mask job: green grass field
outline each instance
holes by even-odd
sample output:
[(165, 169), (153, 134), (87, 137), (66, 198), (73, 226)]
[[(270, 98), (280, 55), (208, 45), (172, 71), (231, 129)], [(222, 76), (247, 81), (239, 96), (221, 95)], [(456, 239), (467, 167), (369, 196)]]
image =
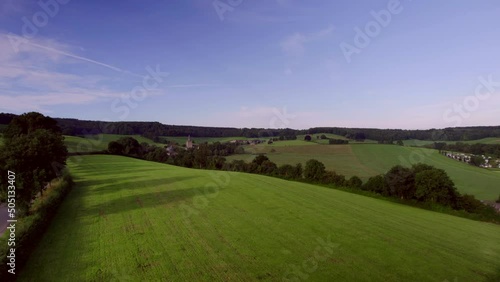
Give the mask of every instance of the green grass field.
[(166, 145), (164, 144), (156, 143), (149, 139), (138, 135), (128, 135), (106, 134), (100, 134), (93, 136), (89, 136), (85, 138), (73, 136), (65, 136), (65, 143), (67, 147), (69, 152), (86, 152), (106, 150), (108, 147), (108, 142), (115, 141), (123, 137), (132, 137), (136, 139), (140, 143), (144, 142), (152, 145), (156, 145), (162, 147)]
[[(474, 144), (478, 143), (485, 144), (500, 144), (500, 137), (492, 137), (488, 138), (485, 138), (476, 140), (462, 141), (444, 141), (449, 144), (454, 144), (458, 142), (460, 142), (468, 144)], [(405, 146), (422, 146), (430, 144), (433, 144), (435, 141), (423, 140), (411, 139), (409, 140), (404, 140), (403, 142)], [(438, 142), (444, 142), (442, 141), (436, 141)]]
[(420, 162), (426, 163), (445, 170), (455, 183), (460, 192), (475, 195), (478, 199), (487, 200), (492, 200), (497, 199), (500, 194), (500, 174), (498, 171), (485, 169), (472, 166), (446, 157), (439, 154), (436, 150), (388, 145), (377, 145), (352, 146), (354, 153), (362, 164), (369, 167), (379, 173), (383, 173), (389, 170), (393, 165), (400, 164), (406, 166)]
[(420, 162), (426, 163), (445, 170), (455, 183), (460, 192), (475, 195), (478, 199), (487, 200), (497, 199), (500, 192), (500, 171), (479, 168), (444, 157), (435, 150), (392, 145), (374, 144), (330, 145), (318, 145), (310, 142), (300, 141), (309, 144), (305, 145), (298, 144), (278, 147), (279, 142), (272, 145), (263, 144), (255, 146), (247, 146), (245, 150), (250, 154), (228, 156), (226, 160), (242, 159), (249, 162), (254, 158), (254, 154), (265, 153), (268, 158), (279, 165), (300, 163), (304, 165), (308, 159), (316, 159), (324, 163), (327, 169), (336, 171), (348, 177), (356, 175), (366, 181), (369, 177), (386, 172), (393, 166), (400, 164), (406, 166)]
[[(18, 281), (284, 281), (285, 276), (290, 279), (316, 281), (498, 281), (500, 277), (500, 226), (428, 211), (327, 188), (251, 174), (217, 172), (188, 169), (122, 157), (97, 155), (70, 159), (69, 165), (77, 184), (63, 203), (49, 229), (32, 255)], [(203, 192), (206, 183), (214, 183), (213, 173), (222, 173), (223, 185)]]

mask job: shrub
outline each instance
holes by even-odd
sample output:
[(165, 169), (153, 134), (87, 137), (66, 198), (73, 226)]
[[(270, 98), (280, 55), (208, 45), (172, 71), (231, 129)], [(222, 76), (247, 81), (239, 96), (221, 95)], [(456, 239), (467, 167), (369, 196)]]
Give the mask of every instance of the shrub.
[(357, 176), (352, 176), (346, 183), (348, 187), (355, 188), (361, 188), (363, 183), (362, 184), (362, 180)]
[[(19, 218), (16, 224), (16, 243), (15, 247), (16, 265), (15, 271), (17, 275), (26, 263), (31, 253), (36, 247), (48, 227), (58, 208), (73, 185), (73, 181), (71, 175), (65, 170), (61, 178), (52, 182), (52, 184), (41, 197), (37, 198), (31, 207), (29, 215), (25, 217)], [(0, 281), (11, 281), (14, 276), (6, 271), (11, 268), (7, 265), (8, 261), (7, 256), (9, 254), (11, 246), (8, 246), (7, 241), (8, 236), (4, 235), (0, 240)]]
[(319, 161), (314, 159), (309, 159), (306, 163), (304, 171), (304, 175), (305, 179), (315, 181), (319, 181), (323, 179), (325, 172), (325, 168), (324, 164)]
[(387, 182), (386, 181), (384, 175), (376, 175), (378, 176), (370, 177), (368, 180), (362, 187), (363, 190), (370, 191), (384, 195), (388, 195), (389, 194)]

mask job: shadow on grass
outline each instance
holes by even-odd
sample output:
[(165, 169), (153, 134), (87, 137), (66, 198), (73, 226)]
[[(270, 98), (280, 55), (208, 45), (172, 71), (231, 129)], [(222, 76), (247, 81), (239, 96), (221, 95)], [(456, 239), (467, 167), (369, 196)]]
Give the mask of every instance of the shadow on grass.
[(91, 206), (84, 211), (84, 215), (97, 216), (102, 216), (112, 214), (117, 214), (134, 210), (152, 208), (160, 206), (164, 206), (167, 207), (171, 205), (175, 206), (180, 203), (188, 201), (196, 196), (200, 196), (204, 197), (208, 195), (216, 193), (215, 191), (204, 191), (202, 186), (181, 189), (160, 191), (153, 191), (145, 193), (139, 193), (125, 196), (100, 203)]
[(500, 267), (497, 267), (496, 273), (494, 274), (492, 275), (494, 276), (489, 276), (486, 281), (489, 282), (496, 282), (500, 281)]
[[(84, 190), (85, 197), (100, 197), (98, 204), (93, 205), (83, 210), (83, 215), (96, 216), (102, 216), (120, 213), (143, 208), (153, 208), (157, 206), (167, 206), (175, 205), (183, 201), (188, 201), (198, 195), (203, 197), (219, 192), (212, 189), (204, 190), (204, 182), (201, 181), (195, 184), (185, 182), (201, 176), (171, 176), (151, 179), (144, 177), (127, 176), (129, 177), (117, 177), (94, 180), (84, 180), (77, 183), (76, 189), (80, 189)], [(113, 195), (110, 193), (118, 193)]]
[(148, 178), (129, 177), (109, 178), (104, 180), (88, 181), (81, 182), (81, 185), (103, 185), (101, 186), (88, 189), (92, 194), (96, 194), (111, 193), (120, 191), (124, 190), (137, 191), (143, 189), (151, 189), (157, 186), (167, 185), (166, 189), (168, 189), (168, 185), (176, 183), (180, 183), (186, 180), (190, 180), (199, 177), (197, 176), (173, 176), (169, 177), (156, 178), (152, 179)]

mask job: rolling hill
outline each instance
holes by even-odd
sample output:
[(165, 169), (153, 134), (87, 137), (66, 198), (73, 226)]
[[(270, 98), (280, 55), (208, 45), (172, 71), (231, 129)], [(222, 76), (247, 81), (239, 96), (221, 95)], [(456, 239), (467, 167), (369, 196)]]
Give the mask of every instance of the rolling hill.
[(445, 170), (455, 183), (460, 192), (475, 195), (478, 199), (487, 200), (497, 199), (500, 192), (500, 171), (479, 168), (453, 160), (441, 155), (435, 150), (403, 146), (378, 144), (323, 145), (299, 140), (277, 142), (271, 145), (263, 144), (252, 146), (245, 146), (247, 154), (227, 156), (228, 161), (239, 159), (250, 161), (259, 153), (264, 153), (272, 161), (279, 165), (286, 164), (306, 163), (308, 159), (316, 159), (324, 163), (327, 169), (335, 171), (349, 177), (356, 175), (366, 181), (369, 177), (386, 172), (393, 166), (398, 164), (406, 166), (420, 162), (426, 163)]
[(117, 156), (93, 155), (70, 158), (69, 167), (75, 177), (76, 185), (63, 203), (48, 231), (32, 255), (20, 277), (20, 281), (52, 281), (55, 276), (58, 280), (99, 281), (156, 281), (161, 279), (171, 281), (283, 281), (287, 279), (321, 281), (491, 281), (500, 278), (500, 226), (428, 211), (332, 189), (257, 175), (189, 169)]
[(107, 134), (98, 134), (98, 135), (82, 137), (70, 136), (64, 136), (65, 138), (64, 142), (68, 149), (68, 152), (88, 152), (106, 150), (108, 147), (109, 142), (114, 141), (124, 137), (131, 137), (135, 139), (140, 143), (144, 142), (152, 145), (156, 145), (162, 147), (166, 145), (164, 144), (156, 143), (149, 139), (139, 135), (129, 135)]

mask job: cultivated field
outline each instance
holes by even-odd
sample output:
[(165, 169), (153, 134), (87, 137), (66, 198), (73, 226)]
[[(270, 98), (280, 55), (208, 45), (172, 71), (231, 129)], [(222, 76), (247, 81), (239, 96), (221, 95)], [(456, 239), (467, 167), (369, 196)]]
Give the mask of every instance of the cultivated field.
[[(122, 157), (98, 155), (71, 158), (69, 166), (78, 183), (64, 202), (46, 234), (33, 254), (19, 280), (27, 281), (157, 281), (161, 279), (168, 281), (283, 281), (284, 276), (290, 279), (316, 281), (496, 281), (500, 278), (500, 226), (441, 214), (327, 188), (251, 174), (217, 172), (188, 169)], [(206, 183), (213, 183), (212, 188), (203, 192)], [(217, 190), (215, 183), (221, 184)]]
[[(484, 169), (476, 167), (450, 159), (441, 155), (435, 150), (400, 146), (394, 145), (372, 144), (332, 145), (320, 145), (303, 141), (283, 141), (270, 145), (264, 144), (245, 147), (247, 154), (229, 156), (226, 160), (242, 159), (249, 162), (255, 157), (251, 154), (264, 153), (273, 161), (279, 165), (288, 164), (304, 163), (310, 159), (316, 159), (324, 163), (327, 169), (336, 171), (348, 177), (356, 175), (366, 181), (369, 177), (386, 172), (393, 166), (400, 164), (406, 166), (420, 162), (426, 163), (445, 170), (455, 183), (460, 192), (475, 195), (478, 199), (487, 200), (497, 199), (500, 192), (500, 175), (499, 171)], [(293, 144), (287, 142), (303, 142), (309, 145)]]

